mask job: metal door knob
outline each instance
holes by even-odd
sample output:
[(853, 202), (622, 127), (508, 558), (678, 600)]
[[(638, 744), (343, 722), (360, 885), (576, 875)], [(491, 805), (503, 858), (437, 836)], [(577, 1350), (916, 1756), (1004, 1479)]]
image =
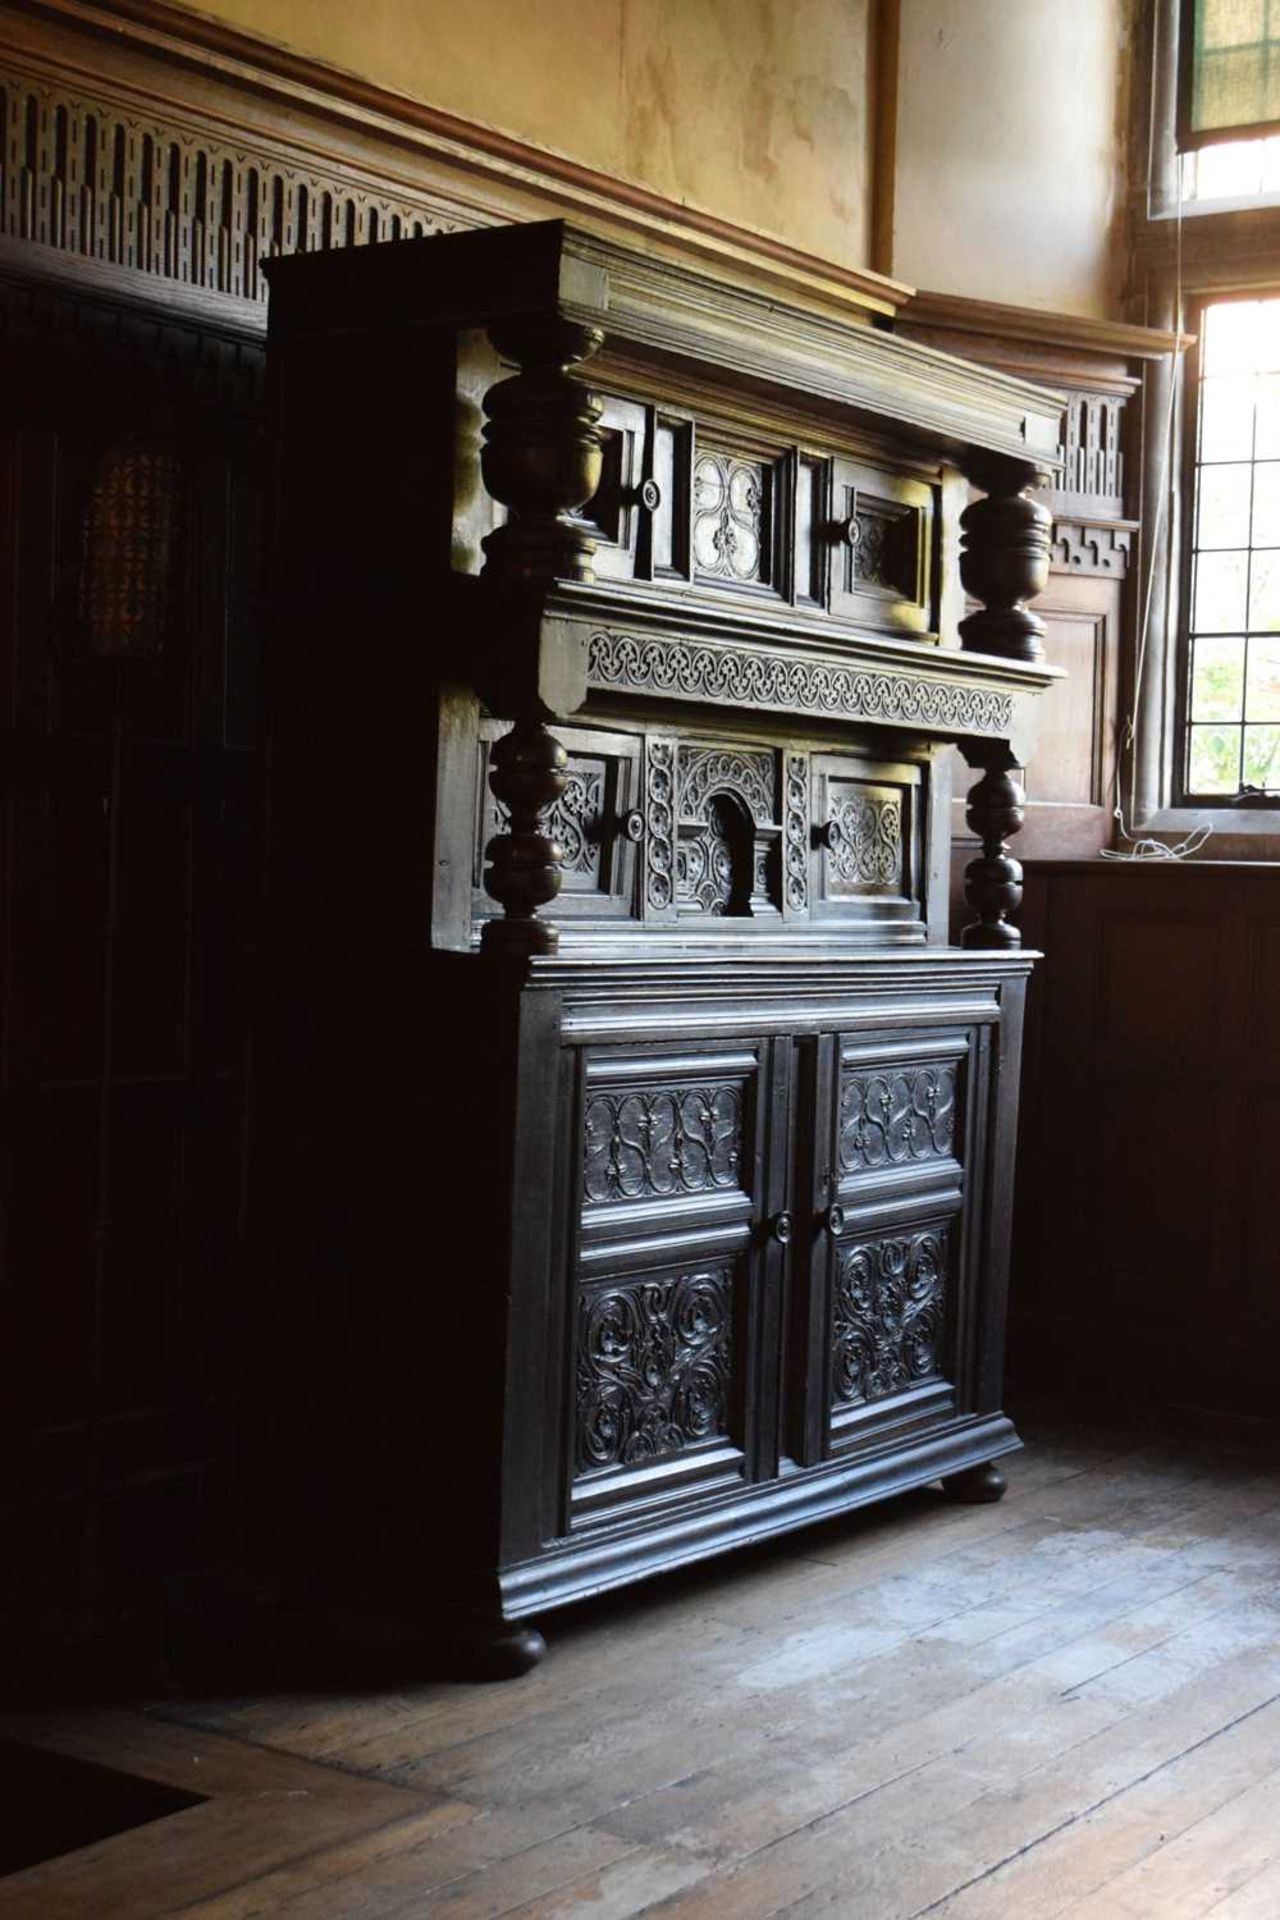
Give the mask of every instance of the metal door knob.
[(770, 1236), (776, 1242), (783, 1245), (789, 1244), (793, 1237), (794, 1226), (793, 1217), (790, 1212), (782, 1211), (773, 1217), (769, 1225)]

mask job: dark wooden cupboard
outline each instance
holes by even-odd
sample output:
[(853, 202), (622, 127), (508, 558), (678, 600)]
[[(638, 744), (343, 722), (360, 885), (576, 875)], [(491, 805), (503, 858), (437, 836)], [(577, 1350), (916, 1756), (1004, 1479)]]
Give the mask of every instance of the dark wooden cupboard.
[[(542, 1609), (937, 1478), (969, 1499), (999, 1495), (994, 1459), (1018, 1443), (999, 1397), (1025, 955), (1010, 924), (1026, 707), (1051, 680), (1027, 606), (1048, 566), (1048, 520), (1024, 489), (1054, 463), (1055, 402), (1026, 384), (896, 340), (866, 322), (549, 223), (283, 263), (271, 269), (278, 531), (271, 697), (268, 996), (261, 1028), (255, 1207), (258, 1312), (250, 1495), (274, 1526), (397, 1566), (517, 1667), (540, 1650), (526, 1623)], [(957, 742), (979, 773), (969, 812), (980, 841), (963, 946), (946, 944), (950, 764)], [(969, 478), (985, 492), (959, 523)]]

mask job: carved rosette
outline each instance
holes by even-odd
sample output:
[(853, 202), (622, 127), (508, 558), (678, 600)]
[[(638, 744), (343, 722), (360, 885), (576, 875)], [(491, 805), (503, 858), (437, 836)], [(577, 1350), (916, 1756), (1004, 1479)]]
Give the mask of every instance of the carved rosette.
[(982, 853), (966, 866), (964, 895), (977, 917), (962, 930), (961, 945), (970, 948), (1010, 949), (1021, 945), (1021, 933), (1007, 918), (1021, 903), (1023, 871), (1019, 862), (1009, 856), (1007, 842), (1020, 830), (1024, 817), (1024, 790), (1015, 775), (1019, 768), (997, 765), (990, 766), (969, 793), (966, 814), (967, 823), (982, 842)]
[(991, 459), (973, 467), (970, 477), (985, 490), (985, 497), (972, 502), (961, 515), (962, 547), (960, 570), (965, 590), (983, 606), (960, 623), (960, 636), (967, 649), (1033, 662), (1043, 658), (1044, 623), (1025, 604), (1045, 589), (1048, 582), (1053, 521), (1048, 510), (1024, 491), (1038, 476), (1035, 468), (1022, 462)]

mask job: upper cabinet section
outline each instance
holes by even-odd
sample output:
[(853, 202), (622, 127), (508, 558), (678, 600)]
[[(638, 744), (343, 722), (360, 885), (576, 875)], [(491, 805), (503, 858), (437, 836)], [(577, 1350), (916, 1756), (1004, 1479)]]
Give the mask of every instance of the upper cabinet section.
[[(828, 616), (862, 628), (906, 635), (936, 634), (939, 627), (938, 478), (923, 479), (806, 444), (782, 445), (755, 432), (605, 395), (598, 430), (602, 438), (601, 481), (580, 512), (597, 541), (591, 564), (596, 582), (622, 581), (735, 598), (742, 603)], [(484, 553), (483, 541), (503, 520), (495, 504), (478, 538), (455, 544), (464, 569)]]
[[(816, 296), (807, 305), (553, 221), (272, 262), (270, 323), (285, 419), (313, 418), (331, 450), (337, 433), (367, 462), (381, 451), (401, 470), (392, 530), (405, 534), (379, 575), (389, 599), (420, 591), (423, 564), (490, 578), (498, 587), (591, 593), (636, 607), (721, 608), (721, 617), (817, 634), (838, 629), (907, 640), (934, 637), (954, 646), (963, 608), (955, 564), (966, 479), (998, 503), (981, 538), (1002, 551), (975, 593), (1000, 612), (978, 650), (1030, 661), (1037, 655), (1003, 616), (1026, 593), (1020, 578), (1048, 541), (1022, 491), (1060, 468), (1058, 396), (882, 331), (862, 307)], [(312, 514), (305, 578), (284, 584), (312, 597), (326, 585), (315, 573), (315, 515), (335, 520), (323, 571), (343, 591), (342, 550), (360, 551), (371, 474), (350, 463), (338, 483), (309, 455), (284, 492)], [(369, 538), (386, 551), (386, 498)], [(438, 460), (446, 432), (456, 451), (451, 469)], [(359, 364), (363, 390), (349, 390), (346, 370)]]

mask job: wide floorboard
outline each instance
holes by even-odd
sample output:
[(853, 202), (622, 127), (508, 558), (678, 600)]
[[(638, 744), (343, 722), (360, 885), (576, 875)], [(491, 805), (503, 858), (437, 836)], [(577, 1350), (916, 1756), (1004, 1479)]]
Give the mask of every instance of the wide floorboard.
[(964, 1920), (1275, 1920), (1280, 1914), (1280, 1464), (1273, 1444), (1194, 1429), (1139, 1433), (1042, 1417), (998, 1507), (955, 1508), (930, 1491), (552, 1620), (549, 1657), (534, 1674), (508, 1685), (308, 1681), (305, 1670), (236, 1692), (234, 1656), (206, 1695), (10, 1717), (0, 1731), (205, 1794), (202, 1804), (0, 1881), (0, 1916), (17, 1920), (186, 1913), (240, 1920), (256, 1915), (485, 1917), (683, 1915), (740, 1920), (769, 1915)]

